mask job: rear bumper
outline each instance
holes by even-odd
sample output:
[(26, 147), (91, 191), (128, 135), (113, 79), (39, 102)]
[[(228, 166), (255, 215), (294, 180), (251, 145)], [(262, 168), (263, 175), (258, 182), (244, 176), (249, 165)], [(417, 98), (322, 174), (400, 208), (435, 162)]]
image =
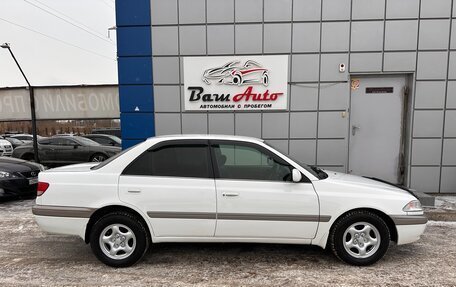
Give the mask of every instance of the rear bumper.
[(20, 178), (16, 179), (0, 180), (0, 198), (6, 198), (25, 197), (29, 197), (36, 196), (37, 188), (37, 184), (29, 184), (29, 180), (25, 178)]
[(37, 223), (44, 232), (55, 234), (76, 235), (84, 239), (85, 235), (85, 231), (89, 218), (83, 218), (61, 217), (47, 216), (35, 215), (35, 219)]

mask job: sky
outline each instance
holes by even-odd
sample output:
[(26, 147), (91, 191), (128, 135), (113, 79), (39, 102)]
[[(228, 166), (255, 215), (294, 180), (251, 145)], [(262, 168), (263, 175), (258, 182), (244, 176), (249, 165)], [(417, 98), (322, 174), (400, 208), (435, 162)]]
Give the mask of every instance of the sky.
[[(116, 31), (111, 31), (108, 39), (108, 28), (115, 26), (115, 19), (114, 0), (0, 0), (0, 44), (9, 43), (14, 54), (29, 80), (33, 86), (56, 85), (111, 84), (117, 84), (116, 39)], [(26, 86), (26, 83), (7, 49), (0, 49), (0, 87)]]

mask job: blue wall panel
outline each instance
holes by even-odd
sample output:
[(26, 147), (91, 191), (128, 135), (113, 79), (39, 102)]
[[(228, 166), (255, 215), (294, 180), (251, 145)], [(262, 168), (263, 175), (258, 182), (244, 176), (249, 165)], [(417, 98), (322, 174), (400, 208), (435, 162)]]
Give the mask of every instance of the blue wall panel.
[(150, 8), (150, 0), (116, 0), (116, 23), (117, 27), (124, 26), (133, 26), (150, 25), (151, 21)]
[(135, 145), (144, 141), (141, 139), (142, 140), (134, 139), (123, 139), (122, 142), (122, 148), (125, 149), (126, 149)]
[[(118, 70), (121, 128), (123, 148), (127, 148), (155, 135), (152, 64), (151, 31), (150, 0), (116, 0), (116, 15), (117, 37), (118, 63)], [(140, 111), (135, 111), (137, 106)]]
[(145, 139), (149, 137), (154, 136), (154, 113), (121, 113), (122, 131), (122, 138), (129, 139)]
[(131, 112), (136, 112), (134, 108), (138, 107), (140, 112), (154, 112), (153, 89), (152, 85), (122, 85), (119, 87), (120, 107), (120, 113)]
[(119, 85), (132, 84), (147, 84), (152, 85), (152, 61), (151, 57), (118, 57), (118, 69)]
[(140, 26), (138, 27), (117, 27), (117, 53), (119, 57), (126, 56), (151, 56), (151, 26)]

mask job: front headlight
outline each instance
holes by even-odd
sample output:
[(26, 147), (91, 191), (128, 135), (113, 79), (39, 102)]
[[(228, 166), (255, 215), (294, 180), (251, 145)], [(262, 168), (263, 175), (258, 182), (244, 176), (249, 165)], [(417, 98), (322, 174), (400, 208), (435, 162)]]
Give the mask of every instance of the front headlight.
[(421, 203), (417, 200), (412, 200), (414, 201), (411, 201), (403, 207), (403, 211), (406, 212), (414, 212), (423, 211)]
[(17, 176), (12, 173), (4, 171), (0, 171), (0, 180), (3, 179), (7, 179), (18, 178), (18, 176)]

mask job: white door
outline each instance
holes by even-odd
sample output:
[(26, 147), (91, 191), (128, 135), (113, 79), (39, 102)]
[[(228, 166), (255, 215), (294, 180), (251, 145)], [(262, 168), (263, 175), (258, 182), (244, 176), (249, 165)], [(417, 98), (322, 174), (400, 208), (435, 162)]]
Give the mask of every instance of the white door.
[(317, 229), (319, 218), (319, 208), (317, 196), (310, 182), (292, 183), (291, 178), (291, 166), (276, 155), (266, 149), (255, 144), (225, 141), (211, 141), (211, 149), (214, 159), (217, 196), (217, 220), (216, 237), (255, 238), (314, 238)]
[(403, 129), (404, 93), (404, 89), (406, 85), (406, 76), (385, 76), (383, 77), (371, 77), (353, 78), (351, 90), (350, 135), (349, 164), (349, 173), (366, 176), (376, 177), (394, 183), (400, 183), (401, 178), (400, 174), (401, 140)]
[(121, 200), (138, 207), (148, 216), (155, 236), (160, 237), (213, 237), (215, 232), (216, 214), (216, 199), (215, 186), (207, 141), (195, 140), (175, 140), (160, 143), (158, 147), (154, 147), (141, 155), (128, 167), (124, 171), (119, 180), (119, 195)]

